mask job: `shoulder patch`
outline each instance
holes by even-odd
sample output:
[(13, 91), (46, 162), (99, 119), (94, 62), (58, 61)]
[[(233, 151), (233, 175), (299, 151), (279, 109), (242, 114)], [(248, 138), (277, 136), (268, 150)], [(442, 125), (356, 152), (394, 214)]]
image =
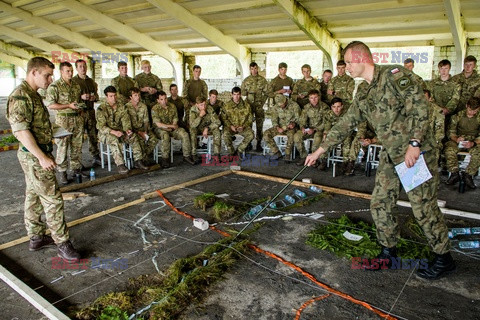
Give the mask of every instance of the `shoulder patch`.
[(404, 90), (413, 85), (413, 84), (410, 78), (406, 76), (404, 76), (396, 80), (396, 83), (400, 90)]
[(397, 68), (395, 68), (390, 71), (392, 74), (395, 74), (399, 72), (400, 70)]

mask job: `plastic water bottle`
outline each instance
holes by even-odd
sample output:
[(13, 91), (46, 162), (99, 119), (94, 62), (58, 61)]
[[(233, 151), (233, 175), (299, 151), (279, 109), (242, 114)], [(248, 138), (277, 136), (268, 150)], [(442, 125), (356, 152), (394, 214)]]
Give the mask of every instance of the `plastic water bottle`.
[(291, 196), (289, 195), (285, 195), (285, 200), (289, 202), (290, 204), (294, 204), (295, 203), (295, 199)]
[(313, 185), (309, 187), (310, 190), (316, 193), (322, 193), (323, 190), (320, 188), (316, 186)]
[(277, 208), (276, 202), (271, 202), (269, 205), (270, 208), (275, 209)]
[(305, 192), (302, 191), (298, 189), (295, 189), (294, 192), (295, 195), (301, 198), (306, 198), (306, 196)]
[(476, 241), (459, 241), (459, 247), (462, 249), (475, 249), (480, 248), (480, 241), (478, 240), (474, 240)]
[(468, 228), (453, 228), (449, 230), (448, 234), (449, 238), (453, 238), (458, 235), (463, 235), (480, 234), (480, 227), (475, 227), (471, 228), (467, 227)]
[(252, 208), (245, 214), (244, 218), (247, 220), (251, 220), (257, 214), (262, 210), (263, 206), (262, 205), (258, 205)]
[(357, 161), (357, 163), (361, 163), (365, 153), (363, 149), (364, 148), (360, 148), (359, 154), (358, 155), (356, 163)]
[(90, 181), (92, 181), (96, 179), (95, 175), (95, 171), (94, 168), (91, 168), (90, 171), (90, 175), (89, 173), (90, 179)]

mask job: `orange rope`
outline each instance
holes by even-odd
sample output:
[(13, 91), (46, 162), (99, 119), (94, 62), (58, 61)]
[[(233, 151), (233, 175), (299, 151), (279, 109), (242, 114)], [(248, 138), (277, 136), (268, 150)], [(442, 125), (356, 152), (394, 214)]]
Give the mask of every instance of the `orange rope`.
[(325, 294), (325, 295), (317, 297), (315, 297), (311, 299), (306, 302), (297, 310), (295, 319), (293, 320), (299, 320), (300, 318), (300, 316), (304, 309), (310, 304), (316, 301), (319, 301), (324, 299), (331, 295), (329, 294)]
[[(316, 284), (330, 292), (356, 304), (360, 305), (372, 311), (381, 317), (390, 320), (395, 320), (397, 319), (373, 307), (366, 302), (354, 298), (349, 295), (335, 289), (319, 281), (311, 274), (301, 268), (279, 256), (271, 252), (262, 249), (252, 244), (247, 245), (255, 251), (275, 259), (297, 271)], [(156, 191), (163, 200), (169, 206), (177, 213), (183, 216), (193, 220), (194, 218), (193, 216), (178, 209), (166, 198), (160, 190)], [(213, 226), (209, 228), (215, 231), (226, 237), (232, 236), (231, 235)]]

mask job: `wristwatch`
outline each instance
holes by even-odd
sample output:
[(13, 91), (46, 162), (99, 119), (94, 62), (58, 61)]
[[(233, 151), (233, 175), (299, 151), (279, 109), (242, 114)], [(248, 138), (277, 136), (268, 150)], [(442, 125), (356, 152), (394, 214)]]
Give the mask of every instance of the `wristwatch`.
[(415, 140), (410, 140), (409, 143), (411, 146), (420, 148), (421, 147), (421, 143)]

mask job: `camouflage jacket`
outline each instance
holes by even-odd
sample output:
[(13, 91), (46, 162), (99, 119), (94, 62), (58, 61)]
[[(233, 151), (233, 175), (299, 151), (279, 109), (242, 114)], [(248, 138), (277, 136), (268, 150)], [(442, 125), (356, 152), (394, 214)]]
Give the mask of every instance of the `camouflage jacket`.
[[(8, 98), (6, 109), (6, 117), (10, 124), (13, 133), (24, 130), (29, 130), (38, 144), (51, 144), (53, 136), (52, 126), (49, 119), (49, 114), (48, 110), (43, 103), (41, 96), (35, 91), (34, 91), (26, 81), (23, 81), (19, 86), (15, 88)], [(20, 142), (20, 148), (24, 146)]]
[(105, 135), (109, 135), (111, 130), (115, 130), (124, 132), (132, 129), (132, 125), (130, 117), (127, 110), (123, 104), (118, 104), (114, 110), (107, 102), (103, 102), (97, 109), (96, 113), (97, 127), (100, 134)]
[[(46, 97), (46, 102), (47, 106), (49, 106), (56, 103), (61, 104), (69, 104), (73, 102), (82, 102), (81, 97), (81, 89), (79, 85), (72, 81), (69, 86), (62, 78), (54, 82), (48, 87)], [(58, 110), (58, 112), (65, 113), (78, 113), (74, 110), (69, 108), (67, 109)]]
[(136, 81), (132, 78), (127, 75), (127, 76), (123, 77), (119, 75), (111, 80), (111, 85), (115, 87), (117, 91), (117, 95), (120, 101), (119, 102), (123, 104), (128, 102), (129, 98), (129, 91), (134, 87), (138, 88), (138, 85)]
[(217, 99), (214, 105), (210, 104), (210, 100), (207, 100), (207, 103), (206, 103), (208, 107), (212, 107), (214, 111), (217, 116), (220, 114), (221, 110), (224, 106), (225, 105), (223, 101), (222, 101), (217, 98)]
[(187, 81), (186, 79), (184, 86), (182, 96), (186, 98), (190, 104), (195, 104), (196, 102), (196, 97), (201, 96), (205, 97), (206, 99), (208, 96), (208, 87), (205, 81), (201, 79), (197, 80), (192, 79), (188, 79)]
[[(309, 91), (315, 89), (319, 91), (321, 90), (321, 87), (319, 82), (314, 78), (310, 79), (312, 80), (307, 80), (303, 79), (298, 80), (294, 85), (292, 92), (292, 99), (295, 101), (302, 107), (309, 103), (309, 99), (308, 94)], [(305, 97), (300, 99), (299, 94), (303, 95)]]
[(199, 117), (200, 111), (196, 105), (193, 105), (190, 110), (189, 122), (191, 130), (196, 128), (202, 130), (207, 127), (210, 129), (217, 129), (220, 127), (221, 123), (213, 108), (211, 106), (207, 106), (206, 113), (203, 117)]
[[(79, 85), (81, 89), (81, 95), (94, 93), (95, 97), (95, 101), (99, 100), (97, 83), (91, 78), (87, 76), (84, 80), (77, 75), (72, 78), (72, 81)], [(88, 109), (93, 109), (94, 107), (94, 101), (86, 100), (82, 100), (82, 102), (84, 102)]]
[(300, 128), (308, 128), (313, 129), (318, 131), (322, 129), (322, 125), (324, 116), (328, 109), (328, 107), (324, 102), (319, 102), (318, 106), (313, 106), (309, 103), (305, 106), (301, 113), (299, 124)]
[(230, 128), (230, 126), (251, 127), (253, 122), (253, 118), (250, 105), (242, 98), (238, 104), (235, 104), (231, 98), (225, 105), (221, 112), (220, 117), (225, 127)]
[(247, 102), (251, 105), (259, 106), (263, 106), (267, 98), (268, 82), (263, 76), (257, 75), (255, 76), (251, 75), (243, 80), (241, 87), (242, 95), (246, 96)]
[(273, 127), (280, 127), (285, 130), (287, 130), (287, 126), (291, 123), (298, 124), (301, 114), (301, 110), (298, 104), (292, 100), (288, 100), (285, 107), (274, 106), (271, 111), (271, 119)]
[(437, 78), (427, 83), (427, 87), (430, 91), (433, 98), (436, 104), (443, 108), (447, 108), (450, 113), (454, 113), (457, 107), (460, 98), (460, 94), (461, 86), (457, 83), (452, 80), (452, 78), (446, 81), (442, 81), (439, 76)]
[(430, 125), (430, 129), (432, 130), (437, 145), (441, 143), (445, 135), (445, 116), (444, 116), (442, 108), (435, 104), (435, 103), (428, 101)]
[(273, 99), (276, 93), (276, 92), (284, 88), (284, 86), (289, 86), (292, 91), (294, 83), (293, 79), (287, 76), (286, 77), (285, 79), (280, 78), (279, 74), (273, 79), (272, 79), (268, 85), (268, 90), (267, 88), (268, 96)]
[(473, 97), (477, 90), (480, 89), (480, 75), (474, 70), (472, 74), (469, 78), (466, 78), (463, 72), (452, 77), (452, 80), (460, 85), (461, 89), (459, 101), (456, 111), (457, 112), (464, 110), (466, 108), (466, 104), (471, 97)]
[(152, 114), (152, 119), (155, 127), (159, 127), (155, 125), (157, 122), (165, 124), (170, 125), (178, 124), (178, 116), (176, 107), (174, 105), (167, 102), (167, 103), (166, 107), (163, 107), (159, 104), (154, 105), (151, 112)]
[(347, 110), (344, 107), (341, 112), (340, 115), (336, 115), (331, 109), (324, 113), (324, 116), (321, 129), (324, 131), (324, 134), (327, 134), (338, 121), (343, 117)]
[(132, 128), (133, 131), (136, 132), (140, 131), (147, 132), (149, 128), (148, 108), (143, 102), (139, 102), (136, 109), (130, 101), (125, 106), (131, 120)]
[(182, 125), (181, 124), (183, 123), (185, 114), (185, 104), (187, 104), (187, 103), (186, 99), (180, 96), (177, 96), (177, 99), (174, 100), (171, 96), (169, 98), (168, 96), (167, 102), (172, 104), (176, 106), (177, 112), (177, 116), (179, 120), (178, 125), (182, 127), (184, 126)]
[(413, 71), (412, 73), (413, 77), (421, 86), (423, 90), (427, 89), (426, 83), (425, 82), (422, 77), (421, 77), (415, 73)]
[(453, 116), (452, 116), (450, 124), (448, 128), (448, 135), (451, 140), (455, 139), (458, 137), (463, 136), (466, 140), (471, 141), (475, 141), (480, 144), (480, 115), (478, 112), (474, 117), (470, 118), (466, 115), (466, 110), (464, 110)]
[[(357, 126), (357, 134), (356, 136), (360, 139), (372, 139), (376, 137), (376, 135), (373, 128), (369, 122), (368, 121), (364, 121)], [(378, 144), (378, 143), (379, 142), (375, 143)]]
[[(162, 82), (161, 82), (160, 78), (152, 73), (147, 74), (143, 72), (135, 76), (135, 80), (137, 83), (139, 88), (150, 87), (154, 88), (158, 91), (162, 90), (163, 88)], [(141, 92), (141, 94), (142, 102), (150, 106), (156, 104), (156, 100), (154, 96), (146, 92)]]
[(328, 84), (328, 90), (331, 90), (335, 93), (332, 95), (328, 95), (329, 100), (333, 99), (334, 97), (338, 97), (342, 99), (344, 103), (348, 105), (352, 102), (353, 98), (353, 92), (355, 88), (355, 82), (353, 78), (346, 74), (342, 76), (336, 76), (331, 79)]
[(343, 141), (357, 125), (364, 121), (369, 121), (377, 135), (378, 140), (382, 142), (383, 146), (393, 163), (397, 164), (403, 161), (410, 139), (418, 139), (422, 144), (422, 151), (431, 151), (434, 147), (434, 140), (429, 124), (427, 101), (420, 86), (413, 78), (410, 71), (400, 66), (384, 65), (375, 65), (373, 79), (366, 89), (358, 93), (349, 109), (331, 130), (321, 146), (328, 151)]

